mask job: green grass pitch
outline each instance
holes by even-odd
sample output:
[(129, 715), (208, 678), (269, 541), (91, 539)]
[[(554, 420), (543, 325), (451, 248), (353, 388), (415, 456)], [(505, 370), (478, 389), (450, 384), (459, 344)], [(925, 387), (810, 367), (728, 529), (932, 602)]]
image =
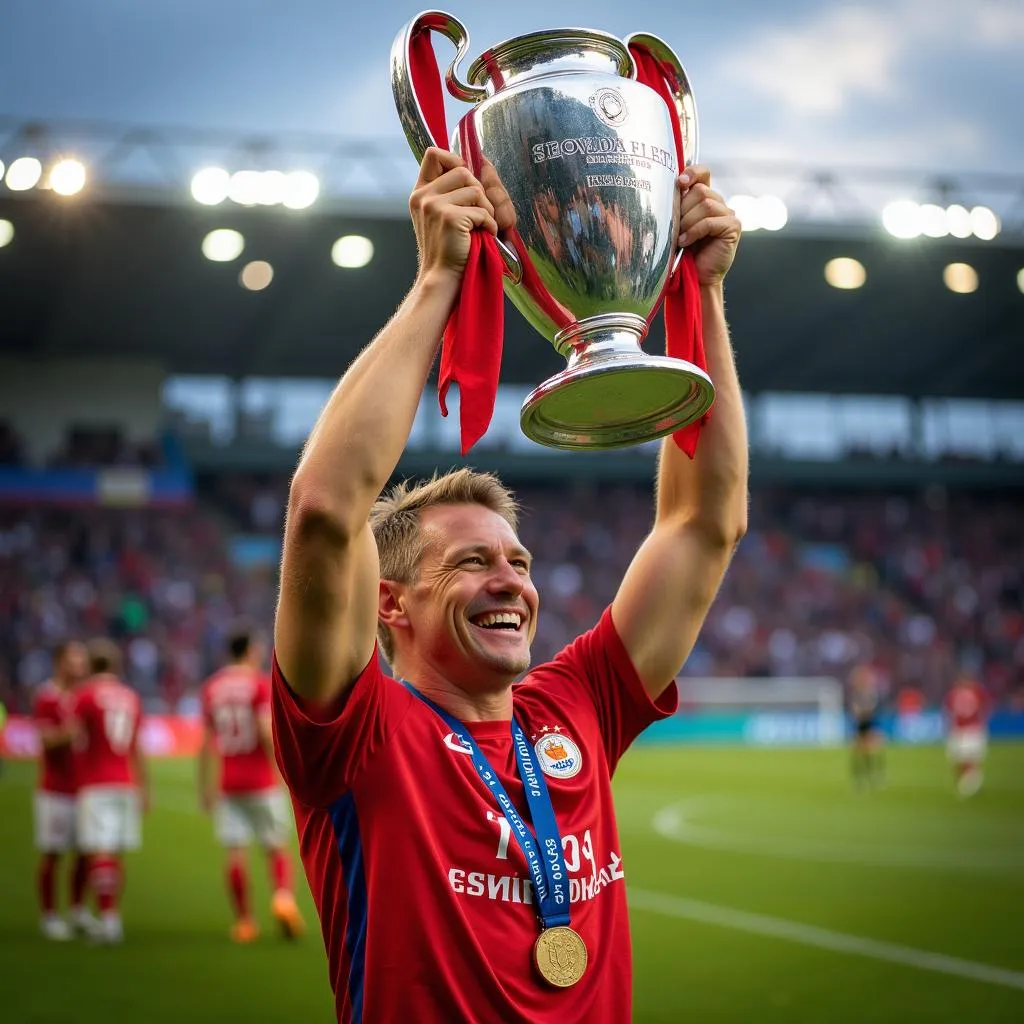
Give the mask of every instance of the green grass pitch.
[[(943, 753), (937, 748), (890, 749), (888, 786), (877, 792), (854, 794), (847, 780), (845, 751), (674, 747), (638, 746), (623, 762), (615, 781), (624, 859), (632, 902), (636, 1022), (858, 1022), (1024, 1022), (1024, 746), (993, 745), (985, 789), (967, 802), (955, 799)], [(227, 941), (228, 914), (210, 822), (195, 810), (194, 765), (166, 760), (155, 764), (155, 806), (145, 822), (145, 848), (131, 857), (125, 907), (126, 943), (118, 949), (49, 944), (37, 932), (30, 824), (32, 765), (7, 764), (0, 782), (0, 1021), (11, 1024), (192, 1024), (279, 1021), (327, 1024), (333, 1017), (325, 961), (306, 885), (298, 888), (312, 930), (300, 943), (284, 944), (270, 926), (266, 873), (253, 852), (253, 875), (264, 932), (257, 944), (239, 949)]]

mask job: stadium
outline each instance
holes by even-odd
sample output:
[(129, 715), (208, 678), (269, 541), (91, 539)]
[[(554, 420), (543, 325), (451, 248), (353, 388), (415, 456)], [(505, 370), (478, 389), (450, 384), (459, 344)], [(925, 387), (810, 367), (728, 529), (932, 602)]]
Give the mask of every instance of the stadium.
[[(1018, 176), (849, 171), (733, 160), (714, 172), (746, 230), (725, 294), (750, 435), (750, 522), (679, 680), (680, 710), (644, 732), (613, 778), (632, 929), (634, 1021), (1013, 1021), (1024, 1018), (1024, 526), (1024, 182)], [(255, 140), (240, 133), (0, 116), (0, 677), (4, 893), (0, 915), (0, 1019), (21, 1022), (334, 1020), (327, 965), (293, 830), (288, 837), (306, 935), (282, 942), (269, 911), (272, 883), (258, 860), (250, 865), (259, 940), (233, 944), (215, 833), (196, 796), (205, 681), (223, 665), (227, 641), (241, 620), (272, 636), (289, 484), (304, 442), (339, 377), (396, 309), (417, 273), (417, 250), (406, 201), (415, 164), (403, 141), (356, 142), (303, 134)], [(598, 621), (651, 522), (657, 443), (590, 454), (540, 448), (520, 432), (522, 398), (565, 363), (507, 301), (501, 379), (490, 430), (465, 458), (460, 454), (457, 406), (442, 418), (432, 377), (394, 479), (465, 466), (497, 472), (519, 498), (542, 607), (532, 657), (544, 662)], [(40, 935), (31, 821), (41, 740), (32, 704), (62, 641), (100, 636), (114, 640), (143, 713), (140, 735), (153, 786), (141, 849), (128, 854), (124, 942), (108, 950)], [(947, 757), (950, 687), (965, 675), (985, 690), (988, 749), (979, 789), (960, 787)], [(873, 727), (884, 739), (884, 767), (857, 774), (857, 672), (874, 679)], [(644, 347), (664, 351), (660, 317)]]

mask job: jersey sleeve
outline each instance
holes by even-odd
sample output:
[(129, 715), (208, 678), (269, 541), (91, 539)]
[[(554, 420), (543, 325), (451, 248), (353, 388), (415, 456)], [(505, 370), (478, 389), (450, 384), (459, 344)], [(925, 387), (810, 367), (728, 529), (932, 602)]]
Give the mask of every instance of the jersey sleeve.
[(275, 653), (272, 659), (271, 687), (272, 713), (275, 752), (282, 776), (295, 798), (308, 806), (325, 807), (345, 793), (376, 758), (381, 756), (415, 700), (402, 686), (384, 674), (380, 667), (376, 645), (369, 663), (344, 696), (327, 707), (319, 707), (297, 697), (291, 690), (279, 667)]
[(653, 722), (671, 716), (678, 709), (678, 693), (674, 681), (655, 702), (647, 694), (625, 647), (615, 627), (609, 606), (594, 628), (583, 634), (561, 651), (554, 660), (538, 668), (530, 677), (545, 687), (557, 687), (565, 693), (566, 700), (576, 703), (582, 700), (594, 710), (610, 770), (614, 772), (620, 758), (640, 733)]

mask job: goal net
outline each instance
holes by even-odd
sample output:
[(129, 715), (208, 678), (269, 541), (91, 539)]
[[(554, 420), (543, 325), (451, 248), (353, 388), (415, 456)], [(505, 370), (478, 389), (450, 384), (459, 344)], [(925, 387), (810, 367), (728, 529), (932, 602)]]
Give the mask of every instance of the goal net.
[[(712, 735), (716, 721), (720, 725), (723, 738), (735, 729), (740, 731), (742, 739), (755, 744), (806, 744), (833, 745), (842, 742), (845, 734), (843, 687), (837, 679), (829, 677), (789, 678), (683, 678), (677, 680), (680, 697), (680, 714), (703, 721)], [(723, 728), (727, 722), (732, 728)]]

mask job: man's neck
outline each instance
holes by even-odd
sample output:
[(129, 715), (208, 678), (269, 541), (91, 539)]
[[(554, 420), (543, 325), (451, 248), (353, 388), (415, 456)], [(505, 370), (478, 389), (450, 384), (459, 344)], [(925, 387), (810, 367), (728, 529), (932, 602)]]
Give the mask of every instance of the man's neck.
[(397, 676), (408, 683), (424, 696), (462, 722), (509, 721), (512, 717), (513, 708), (511, 683), (493, 690), (481, 691), (469, 690), (419, 666), (409, 666), (406, 672), (397, 663), (394, 667)]

